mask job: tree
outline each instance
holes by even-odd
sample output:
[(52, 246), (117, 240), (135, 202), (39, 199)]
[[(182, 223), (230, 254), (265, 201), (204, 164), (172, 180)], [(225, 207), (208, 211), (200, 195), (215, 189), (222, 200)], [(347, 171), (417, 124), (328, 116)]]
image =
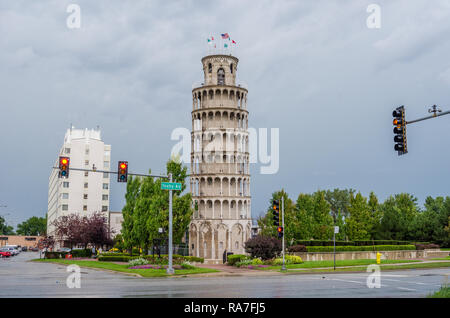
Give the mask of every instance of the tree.
[(85, 231), (84, 222), (82, 218), (77, 214), (70, 214), (61, 216), (54, 220), (52, 224), (55, 228), (55, 235), (56, 239), (68, 242), (71, 248), (75, 245), (79, 243), (87, 244), (87, 237)]
[[(161, 179), (154, 179), (150, 176), (145, 178), (137, 179), (130, 178), (127, 185), (126, 203), (122, 211), (124, 217), (124, 221), (122, 225), (122, 234), (125, 246), (131, 250), (133, 246), (138, 246), (144, 249), (145, 254), (150, 244), (152, 244), (153, 240), (160, 237), (159, 228), (163, 229), (164, 233), (168, 233), (169, 195), (169, 191), (161, 189)], [(174, 243), (179, 243), (187, 231), (193, 211), (191, 207), (191, 194), (180, 195), (186, 188), (185, 180), (187, 176), (187, 167), (184, 167), (176, 158), (172, 158), (166, 163), (167, 172), (172, 174), (173, 182), (177, 182), (182, 184), (182, 190), (173, 191), (173, 239)]]
[(348, 208), (350, 204), (350, 199), (351, 195), (356, 191), (352, 189), (346, 189), (342, 190), (337, 188), (332, 191), (328, 189), (325, 193), (325, 198), (330, 205), (331, 214), (336, 223), (337, 219), (337, 215), (340, 213), (345, 219), (349, 214)]
[(125, 197), (126, 201), (125, 205), (122, 210), (123, 220), (121, 232), (123, 237), (123, 243), (125, 248), (129, 249), (130, 255), (132, 252), (132, 247), (137, 245), (138, 241), (135, 235), (134, 226), (134, 215), (137, 198), (139, 194), (141, 182), (140, 178), (136, 177), (136, 179), (129, 175)]
[(14, 231), (12, 226), (8, 226), (6, 223), (5, 219), (1, 216), (0, 217), (0, 235), (14, 235)]
[(266, 260), (271, 259), (277, 256), (281, 252), (282, 248), (280, 240), (273, 237), (269, 237), (260, 235), (249, 239), (245, 244), (245, 251), (250, 254), (254, 258), (261, 258), (262, 260)]
[(403, 240), (414, 239), (414, 235), (412, 233), (415, 218), (418, 214), (417, 199), (411, 195), (406, 193), (402, 193), (394, 196), (391, 196), (380, 205), (380, 209), (382, 213), (382, 216), (379, 229), (377, 232), (377, 239), (390, 240)]
[(283, 189), (272, 193), (272, 197), (269, 201), (267, 211), (264, 217), (260, 217), (257, 221), (259, 226), (261, 230), (260, 232), (262, 236), (271, 237), (277, 237), (277, 226), (274, 225), (273, 214), (273, 200), (279, 200), (280, 214), (280, 219), (279, 226), (282, 226), (282, 197), (284, 200), (284, 212), (285, 224), (284, 233), (286, 242), (291, 242), (295, 238), (295, 234), (297, 230), (297, 226), (295, 216), (295, 207), (291, 199), (289, 198), (287, 193)]
[(96, 248), (105, 245), (113, 246), (112, 234), (114, 234), (110, 232), (107, 218), (100, 212), (96, 212), (91, 215), (83, 217), (83, 221), (82, 226), (84, 227), (85, 249), (89, 243), (95, 246)]
[(27, 220), (17, 225), (17, 234), (20, 235), (32, 236), (41, 235), (45, 235), (46, 231), (47, 223), (47, 219), (43, 217), (39, 217), (33, 216)]
[(350, 204), (348, 208), (349, 214), (350, 215), (346, 220), (346, 232), (348, 236), (349, 240), (366, 240), (370, 239), (370, 235), (372, 227), (370, 210), (366, 198), (364, 198), (360, 192), (355, 196), (351, 195), (350, 200)]

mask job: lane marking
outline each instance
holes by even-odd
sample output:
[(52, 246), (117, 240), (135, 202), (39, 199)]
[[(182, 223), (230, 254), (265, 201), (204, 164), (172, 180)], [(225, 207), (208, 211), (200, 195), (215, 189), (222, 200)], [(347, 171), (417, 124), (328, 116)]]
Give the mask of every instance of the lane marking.
[(396, 287), (397, 289), (411, 291), (418, 291), (416, 289), (412, 289), (403, 287)]

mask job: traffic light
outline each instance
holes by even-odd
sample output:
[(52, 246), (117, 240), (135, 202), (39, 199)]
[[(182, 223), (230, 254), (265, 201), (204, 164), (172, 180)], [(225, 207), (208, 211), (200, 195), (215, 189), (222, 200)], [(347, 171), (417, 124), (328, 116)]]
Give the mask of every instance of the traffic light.
[(120, 182), (127, 182), (128, 168), (128, 162), (126, 161), (119, 161), (118, 164), (118, 177), (117, 181)]
[(282, 238), (283, 237), (283, 233), (284, 231), (283, 227), (279, 226), (277, 229), (278, 234), (278, 238)]
[(61, 178), (68, 178), (69, 176), (69, 172), (70, 158), (68, 157), (59, 157), (59, 172), (58, 177)]
[(408, 153), (407, 149), (406, 128), (405, 111), (404, 106), (400, 106), (393, 111), (393, 117), (394, 117), (393, 121), (394, 129), (393, 128), (394, 136), (394, 141), (395, 143), (394, 148), (398, 153), (398, 155), (402, 155)]
[(276, 226), (279, 226), (279, 211), (280, 213), (279, 204), (279, 200), (273, 200), (273, 222), (274, 220), (273, 224)]

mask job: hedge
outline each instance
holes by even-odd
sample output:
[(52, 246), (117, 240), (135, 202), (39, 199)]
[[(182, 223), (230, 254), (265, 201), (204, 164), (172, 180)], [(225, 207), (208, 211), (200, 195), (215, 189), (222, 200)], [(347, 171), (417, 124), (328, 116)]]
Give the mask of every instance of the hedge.
[[(404, 250), (416, 250), (416, 247), (413, 245), (378, 245), (374, 246), (336, 246), (336, 252), (347, 251), (381, 251)], [(308, 252), (333, 252), (335, 247), (331, 246), (308, 246), (307, 249)]]
[[(161, 255), (161, 258), (155, 255), (155, 256), (150, 255), (144, 256), (139, 256), (119, 255), (103, 255), (103, 254), (98, 257), (98, 261), (124, 262), (128, 262), (130, 260), (140, 258), (144, 258), (153, 264), (157, 264), (161, 265), (168, 264), (168, 255)], [(189, 256), (183, 256), (175, 254), (173, 256), (173, 262), (176, 264), (181, 264), (186, 261), (203, 263), (204, 259), (199, 257)]]
[[(408, 241), (386, 240), (356, 240), (354, 241), (336, 241), (336, 246), (363, 246), (384, 245), (408, 245), (413, 244)], [(296, 240), (293, 245), (316, 246), (333, 246), (333, 240)]]
[(68, 253), (72, 255), (72, 257), (91, 257), (92, 255), (92, 250), (90, 249), (75, 249)]
[(67, 252), (60, 252), (50, 251), (46, 251), (44, 255), (44, 258), (49, 259), (54, 259), (65, 258), (65, 255), (70, 254)]
[(235, 255), (230, 255), (227, 257), (227, 261), (228, 265), (232, 265), (231, 266), (238, 262), (240, 262), (249, 258), (245, 255), (241, 254), (233, 254)]

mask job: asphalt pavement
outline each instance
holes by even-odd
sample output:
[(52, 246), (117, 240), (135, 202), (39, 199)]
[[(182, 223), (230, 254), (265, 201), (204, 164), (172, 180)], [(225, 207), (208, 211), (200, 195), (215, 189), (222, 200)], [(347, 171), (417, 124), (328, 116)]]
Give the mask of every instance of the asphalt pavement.
[(66, 282), (70, 274), (66, 266), (57, 264), (29, 262), (30, 259), (39, 258), (39, 253), (23, 251), (20, 255), (5, 259), (0, 259), (0, 297), (180, 297), (195, 298), (199, 297), (214, 298), (233, 298), (256, 297), (270, 298), (285, 297), (349, 297), (353, 298), (368, 297), (423, 297), (438, 290), (448, 279), (450, 269), (424, 269), (389, 271), (381, 272), (381, 288), (368, 288), (366, 283), (369, 273), (294, 274), (284, 275), (277, 274), (260, 276), (182, 277), (146, 278), (134, 277), (118, 273), (107, 272), (99, 270), (81, 268), (81, 288), (68, 288)]

